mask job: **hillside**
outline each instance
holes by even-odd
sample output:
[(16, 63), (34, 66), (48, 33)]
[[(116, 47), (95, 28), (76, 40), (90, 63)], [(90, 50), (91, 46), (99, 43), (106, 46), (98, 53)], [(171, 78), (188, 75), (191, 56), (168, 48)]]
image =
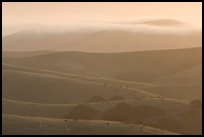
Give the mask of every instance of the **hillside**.
[[(136, 92), (132, 90), (126, 88), (120, 89), (116, 87), (108, 87), (104, 86), (104, 83), (98, 82), (88, 81), (66, 77), (59, 76), (50, 74), (46, 74), (30, 72), (23, 71), (9, 70), (3, 70), (3, 97), (12, 99), (28, 101), (34, 102), (49, 103), (82, 103), (87, 101), (94, 96), (100, 96), (109, 97), (113, 96), (118, 95), (124, 96), (125, 98), (144, 97), (148, 97), (151, 95), (147, 95), (140, 92)], [(29, 88), (32, 86), (34, 88)]]
[(161, 95), (161, 96), (174, 98), (187, 99), (191, 100), (195, 99), (199, 99), (202, 100), (202, 65), (200, 64), (195, 66), (194, 66), (172, 75), (167, 77), (164, 77), (155, 82), (154, 84), (159, 85), (156, 87), (152, 87), (154, 88), (149, 89), (149, 93), (150, 92)]
[[(20, 115), (28, 116), (45, 117), (57, 118), (61, 118), (65, 115), (73, 108), (79, 104), (56, 104), (58, 103), (52, 104), (36, 103), (7, 99), (3, 99), (3, 113), (13, 114)], [(167, 115), (177, 115), (177, 116), (182, 113), (188, 112), (190, 109), (189, 103), (180, 101), (180, 102), (172, 100), (169, 100), (157, 98), (143, 98), (139, 99), (130, 99), (114, 101), (94, 102), (90, 103), (86, 102), (82, 104), (87, 105), (94, 108), (95, 109), (99, 112), (98, 116), (96, 116), (96, 118), (100, 117), (102, 113), (106, 112), (109, 109), (113, 107), (117, 104), (121, 103), (121, 102), (130, 104), (131, 106), (148, 105), (160, 108), (164, 110), (165, 110)]]
[(182, 71), (197, 65), (201, 64), (202, 59), (202, 48), (188, 48), (186, 49), (169, 50), (147, 51), (134, 52), (118, 53), (93, 53), (71, 52), (57, 52), (44, 55), (40, 55), (31, 57), (19, 58), (15, 58), (3, 57), (3, 63), (36, 68), (45, 69), (76, 74), (102, 77), (133, 81), (150, 81), (157, 80), (162, 77), (166, 77)]
[[(117, 53), (97, 53), (75, 52), (68, 51), (62, 52), (31, 52), (30, 56), (25, 52), (13, 52), (3, 55), (3, 62), (2, 66), (3, 82), (3, 129), (4, 134), (27, 134), (31, 132), (42, 134), (103, 134), (106, 127), (103, 128), (103, 123), (108, 121), (109, 131), (104, 133), (111, 134), (172, 134), (176, 133), (183, 134), (201, 134), (201, 110), (191, 106), (190, 103), (193, 99), (201, 99), (202, 89), (201, 81), (202, 69), (201, 60), (202, 52), (202, 48), (187, 48), (185, 49), (131, 52)], [(81, 120), (87, 115), (88, 111), (94, 111), (94, 115), (90, 117), (88, 121)], [(137, 125), (144, 130), (133, 129), (129, 130), (129, 125)], [(93, 124), (97, 132), (92, 132), (88, 130)], [(123, 122), (110, 128), (114, 121)], [(69, 128), (67, 131), (64, 127), (65, 120)], [(97, 97), (103, 100), (93, 101)], [(79, 112), (76, 108), (83, 108)], [(74, 132), (79, 129), (81, 132)], [(110, 99), (115, 97), (117, 100)], [(70, 120), (77, 118), (79, 120)], [(11, 121), (16, 121), (15, 124)]]
[[(94, 135), (98, 134), (103, 135), (126, 135), (124, 134), (133, 135), (153, 135), (151, 134), (157, 135), (155, 134), (162, 135), (162, 134), (169, 135), (177, 135), (176, 133), (170, 132), (163, 130), (146, 126), (141, 129), (140, 125), (127, 124), (119, 123), (121, 122), (101, 121), (87, 121), (81, 120), (76, 122), (72, 120), (68, 120), (64, 121), (63, 119), (37, 118), (39, 117), (28, 117), (12, 115), (5, 115), (7, 114), (3, 115), (3, 135), (13, 135), (11, 134), (18, 135), (25, 134), (31, 135), (32, 133), (36, 135), (51, 135), (49, 134), (56, 135)], [(15, 123), (11, 122), (15, 120)]]
[(10, 52), (8, 51), (4, 52), (3, 50), (2, 55), (4, 57), (10, 57), (17, 58), (20, 57), (18, 58), (24, 57), (28, 57), (32, 56), (41, 55), (54, 52), (56, 51), (52, 51), (46, 50), (48, 51), (31, 51), (17, 52)]
[[(201, 116), (200, 117), (200, 112), (197, 112), (191, 108), (188, 104), (184, 104), (179, 102), (175, 102), (170, 100), (164, 100), (151, 98), (147, 99), (142, 99), (118, 101), (103, 102), (95, 103), (91, 103), (83, 104), (89, 107), (93, 108), (98, 112), (96, 116), (91, 119), (98, 120), (103, 120), (104, 115), (112, 109), (116, 112), (113, 114), (116, 116), (120, 114), (121, 116), (126, 116), (121, 114), (123, 114), (125, 108), (120, 108), (119, 110), (115, 110), (111, 108), (113, 108), (121, 103), (125, 103), (129, 104), (132, 108), (150, 106), (154, 108), (154, 109), (158, 109), (164, 111), (165, 113), (164, 115), (152, 116), (154, 115), (148, 117), (144, 119), (142, 123), (138, 120), (134, 121), (135, 117), (140, 117), (141, 113), (143, 115), (147, 115), (141, 112), (137, 112), (134, 117), (130, 113), (127, 120), (131, 120), (132, 121), (127, 123), (148, 125), (151, 126), (161, 128), (183, 134), (198, 134), (200, 130), (201, 126), (200, 120)], [(62, 118), (66, 115), (73, 109), (80, 105), (76, 104), (45, 104), (26, 102), (12, 100), (4, 99), (3, 102), (3, 113), (7, 114), (11, 114), (24, 116), (54, 118)], [(85, 115), (85, 111), (83, 114), (79, 112), (74, 115)], [(152, 109), (151, 115), (155, 113)], [(165, 121), (169, 123), (162, 123)], [(118, 111), (122, 111), (119, 114)], [(115, 120), (120, 122), (120, 120)], [(112, 121), (115, 121), (113, 118)]]

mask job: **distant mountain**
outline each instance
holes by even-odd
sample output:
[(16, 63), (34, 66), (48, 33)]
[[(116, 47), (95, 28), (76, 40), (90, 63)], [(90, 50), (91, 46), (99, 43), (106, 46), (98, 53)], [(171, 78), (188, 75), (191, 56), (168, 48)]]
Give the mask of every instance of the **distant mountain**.
[[(173, 20), (149, 20), (135, 23), (132, 23), (136, 25), (131, 25), (131, 23), (115, 24), (106, 24), (106, 26), (103, 24), (97, 24), (99, 28), (91, 28), (91, 27), (85, 30), (83, 29), (76, 31), (65, 30), (62, 32), (58, 32), (55, 30), (44, 31), (40, 29), (18, 32), (3, 37), (3, 51), (22, 51), (45, 50), (73, 51), (98, 52), (120, 52), (133, 51), (152, 50), (169, 49), (173, 49), (195, 47), (202, 47), (202, 35), (201, 31), (191, 30), (191, 26), (186, 26), (185, 23)], [(150, 27), (149, 25), (160, 26), (164, 27)], [(168, 27), (173, 25), (179, 25), (179, 27)]]
[(151, 50), (172, 49), (177, 49), (186, 47), (187, 48), (193, 47), (197, 47), (201, 46), (202, 40), (200, 33), (195, 33), (183, 35), (170, 34), (154, 33), (147, 33), (133, 32), (117, 30), (113, 30), (115, 31), (102, 31), (82, 39), (76, 42), (76, 47), (77, 47), (76, 51), (98, 52), (116, 52), (137, 51)]
[(54, 32), (36, 32), (32, 30), (27, 31), (17, 32), (16, 33), (3, 37), (3, 50), (6, 51), (30, 51), (49, 50), (69, 49), (71, 50), (73, 47), (74, 46), (70, 45), (71, 43), (75, 42), (89, 34), (87, 31), (86, 33), (80, 32), (81, 33), (73, 32), (66, 32), (62, 33)]

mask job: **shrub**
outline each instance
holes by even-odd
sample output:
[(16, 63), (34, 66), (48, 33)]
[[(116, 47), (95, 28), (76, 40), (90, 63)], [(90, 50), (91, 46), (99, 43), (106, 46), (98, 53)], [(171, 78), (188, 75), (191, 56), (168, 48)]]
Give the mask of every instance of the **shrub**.
[(93, 97), (88, 101), (91, 102), (104, 102), (108, 100), (103, 97), (99, 96), (95, 96)]
[(97, 113), (97, 111), (93, 108), (89, 107), (85, 105), (77, 105), (77, 106), (70, 110), (70, 112), (68, 113), (69, 114), (63, 117), (67, 119), (72, 119), (76, 120), (80, 119), (89, 120), (93, 118)]
[(124, 100), (124, 97), (117, 95), (118, 96), (114, 96), (110, 98), (111, 101)]
[(198, 109), (202, 109), (202, 102), (200, 100), (196, 99), (196, 100), (191, 101), (190, 106), (191, 104), (191, 107)]
[(138, 106), (134, 107), (134, 108), (132, 112), (132, 117), (135, 123), (136, 122), (141, 122), (143, 120), (150, 118), (161, 116), (165, 115), (165, 111), (157, 107), (146, 105), (142, 105)]
[(132, 110), (131, 106), (129, 104), (125, 103), (120, 103), (118, 104), (112, 108), (108, 110), (103, 114), (102, 119), (104, 120), (117, 121), (124, 122), (128, 122), (129, 120), (129, 116)]

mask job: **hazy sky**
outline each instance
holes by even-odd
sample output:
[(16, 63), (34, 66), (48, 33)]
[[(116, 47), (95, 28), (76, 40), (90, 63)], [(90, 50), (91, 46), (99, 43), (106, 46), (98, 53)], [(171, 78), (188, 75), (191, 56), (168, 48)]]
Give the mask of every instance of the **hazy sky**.
[(169, 18), (178, 19), (182, 21), (186, 21), (198, 26), (201, 26), (202, 22), (202, 2), (180, 2), (182, 3), (176, 2), (152, 2), (154, 3), (148, 2), (66, 2), (55, 2), (51, 3), (37, 2), (17, 2), (19, 3), (11, 2), (3, 2), (2, 7), (2, 12), (3, 26), (7, 26), (3, 31), (10, 31), (8, 26), (14, 26), (16, 27), (21, 26), (25, 24), (51, 24), (62, 23), (62, 24), (78, 22), (82, 23), (85, 22), (100, 22), (123, 21), (131, 21), (149, 18)]

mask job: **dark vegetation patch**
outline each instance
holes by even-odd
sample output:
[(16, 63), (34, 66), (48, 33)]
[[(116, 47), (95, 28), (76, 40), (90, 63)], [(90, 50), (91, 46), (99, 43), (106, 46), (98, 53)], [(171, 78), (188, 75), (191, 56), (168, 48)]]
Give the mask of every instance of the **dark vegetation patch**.
[(107, 101), (107, 99), (101, 96), (95, 96), (91, 98), (88, 102), (103, 102)]
[(72, 109), (71, 110), (68, 114), (63, 117), (66, 119), (72, 119), (76, 120), (80, 119), (89, 120), (93, 118), (98, 112), (93, 108), (85, 105), (78, 105), (76, 106)]

